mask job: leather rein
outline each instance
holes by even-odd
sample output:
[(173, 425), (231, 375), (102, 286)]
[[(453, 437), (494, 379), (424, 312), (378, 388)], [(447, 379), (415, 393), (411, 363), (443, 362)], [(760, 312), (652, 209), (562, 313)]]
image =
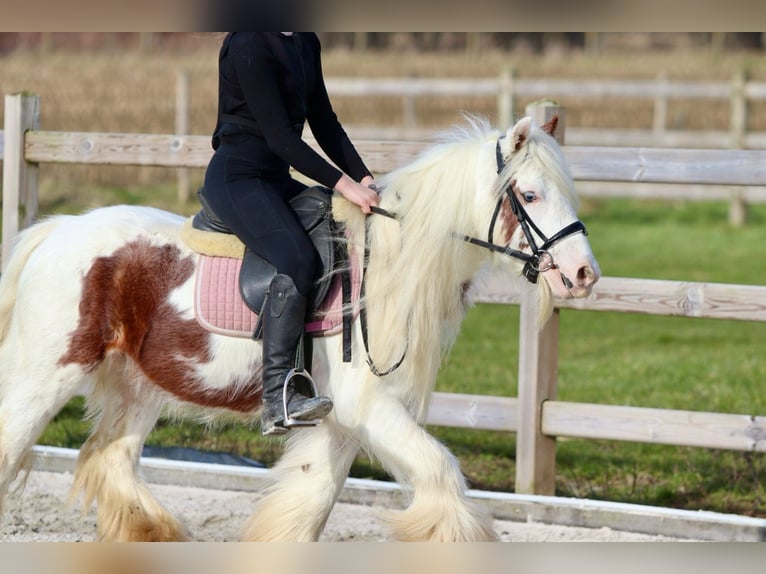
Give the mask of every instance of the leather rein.
[[(552, 246), (566, 238), (577, 233), (588, 235), (585, 225), (579, 220), (570, 223), (548, 238), (528, 215), (515, 191), (515, 180), (511, 180), (499, 197), (489, 225), (486, 241), (472, 236), (455, 233), (455, 237), (477, 246), (518, 259), (524, 262), (523, 274), (530, 283), (536, 284), (540, 273), (558, 268), (549, 250)], [(509, 199), (512, 211), (522, 229), (531, 251), (530, 253), (514, 249), (507, 245), (494, 244), (492, 240), (496, 223), (505, 197)], [(366, 306), (363, 304), (360, 311), (360, 319), (368, 366), (374, 374), (381, 377), (391, 373), (400, 366), (406, 355), (406, 349), (399, 360), (387, 370), (382, 372), (376, 367), (369, 351), (367, 328)], [(506, 166), (501, 151), (500, 140), (506, 136), (501, 136), (496, 143), (496, 155), (497, 171), (498, 177)], [(369, 242), (366, 237), (363, 276), (361, 288), (362, 297), (364, 297), (367, 265), (370, 253)], [(396, 220), (400, 219), (400, 215), (376, 206), (371, 206), (372, 213)], [(563, 275), (561, 276), (568, 288), (572, 287), (571, 281)], [(542, 242), (540, 247), (535, 239), (535, 233)]]

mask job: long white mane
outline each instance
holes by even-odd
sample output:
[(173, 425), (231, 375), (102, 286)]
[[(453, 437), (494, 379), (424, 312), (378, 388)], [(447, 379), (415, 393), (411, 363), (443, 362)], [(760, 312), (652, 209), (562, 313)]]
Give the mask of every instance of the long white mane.
[[(482, 118), (468, 117), (466, 123), (442, 134), (411, 163), (394, 171), (380, 179), (381, 207), (400, 216), (396, 221), (376, 214), (368, 218), (367, 236), (370, 254), (366, 278), (366, 302), (371, 357), (379, 371), (386, 371), (406, 353), (406, 359), (400, 368), (388, 377), (392, 381), (400, 376), (409, 378), (411, 395), (405, 398), (411, 411), (422, 417), (442, 359), (454, 343), (466, 310), (466, 289), (490, 256), (489, 251), (460, 240), (455, 236), (466, 234), (485, 239), (491, 217), (498, 199), (521, 168), (528, 167), (543, 175), (575, 205), (574, 184), (560, 149), (553, 138), (537, 127), (531, 127), (523, 153), (510, 154), (509, 136), (500, 140), (504, 151), (505, 168), (497, 175), (495, 145), (503, 133), (490, 127)], [(539, 292), (546, 314), (552, 309), (550, 291), (544, 281), (539, 281)], [(519, 272), (522, 264), (503, 256), (499, 256)], [(361, 229), (357, 209), (356, 213), (357, 247)], [(494, 239), (500, 241), (500, 221)]]

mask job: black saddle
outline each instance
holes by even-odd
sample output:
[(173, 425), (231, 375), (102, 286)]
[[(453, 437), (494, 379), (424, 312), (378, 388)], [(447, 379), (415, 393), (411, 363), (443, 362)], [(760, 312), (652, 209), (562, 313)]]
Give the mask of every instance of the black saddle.
[[(331, 189), (319, 186), (306, 189), (291, 200), (290, 204), (312, 240), (316, 253), (317, 262), (314, 286), (309, 302), (310, 312), (314, 312), (320, 307), (331, 285), (331, 272), (344, 262), (345, 251), (338, 248), (342, 243), (334, 240), (343, 233), (342, 226), (332, 219)], [(246, 247), (239, 277), (239, 290), (244, 302), (254, 312), (260, 315), (268, 288), (277, 269), (270, 263), (257, 255)], [(198, 195), (202, 208), (193, 218), (192, 225), (195, 229), (225, 233), (233, 233), (214, 213), (204, 197), (204, 188), (200, 188)]]

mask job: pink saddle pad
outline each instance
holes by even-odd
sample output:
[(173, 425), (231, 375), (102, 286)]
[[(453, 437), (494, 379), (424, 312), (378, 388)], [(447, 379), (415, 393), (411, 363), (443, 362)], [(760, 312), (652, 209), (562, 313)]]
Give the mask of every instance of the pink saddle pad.
[[(256, 326), (258, 318), (245, 304), (240, 294), (238, 284), (239, 273), (242, 263), (242, 259), (201, 255), (196, 269), (195, 294), (195, 315), (198, 322), (203, 328), (218, 334), (239, 337), (251, 337)], [(329, 336), (341, 332), (343, 327), (342, 290), (341, 275), (334, 278), (320, 309), (310, 318), (306, 325), (306, 332), (319, 336)], [(351, 278), (354, 317), (358, 312), (361, 277), (357, 258), (352, 255)]]

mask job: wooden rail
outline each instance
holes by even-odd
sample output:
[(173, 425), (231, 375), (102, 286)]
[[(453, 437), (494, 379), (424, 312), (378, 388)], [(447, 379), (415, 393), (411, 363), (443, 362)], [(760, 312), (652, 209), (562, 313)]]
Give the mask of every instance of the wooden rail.
[(728, 414), (577, 403), (550, 400), (543, 405), (542, 424), (542, 433), (546, 435), (590, 439), (607, 439), (671, 445), (758, 452), (766, 452), (766, 417), (741, 414)]
[[(568, 128), (568, 142), (578, 145), (620, 145), (637, 146), (737, 148), (766, 148), (766, 134), (747, 131), (749, 103), (766, 100), (766, 82), (750, 81), (743, 70), (736, 71), (729, 81), (703, 81), (671, 80), (662, 72), (653, 80), (566, 79), (520, 78), (513, 69), (505, 69), (495, 78), (328, 78), (326, 82), (331, 97), (402, 97), (404, 126), (400, 128), (374, 128), (362, 126), (348, 126), (349, 132), (356, 138), (382, 139), (419, 138), (430, 132), (417, 126), (414, 101), (417, 97), (495, 97), (497, 101), (497, 125), (508, 125), (516, 114), (519, 98), (554, 98), (560, 101), (607, 99), (642, 99), (652, 101), (653, 115), (651, 129), (616, 129)], [(668, 100), (682, 100), (728, 101), (729, 110), (729, 129), (724, 131), (668, 130)]]
[[(541, 432), (549, 437), (563, 437), (596, 440), (609, 440), (753, 452), (766, 452), (766, 417), (746, 414), (730, 414), (598, 404), (591, 404), (549, 400), (542, 403)], [(434, 393), (427, 424), (461, 428), (515, 432), (519, 430), (519, 400), (515, 398), (489, 397), (478, 395)]]
[[(604, 405), (577, 404), (555, 400), (559, 318), (561, 310), (580, 309), (686, 317), (766, 321), (766, 286), (752, 286), (605, 277), (597, 284), (590, 298), (559, 302), (551, 320), (541, 327), (535, 300), (528, 291), (514, 292), (502, 276), (488, 275), (476, 297), (477, 302), (520, 305), (519, 397), (515, 398), (435, 393), (427, 420), (428, 424), (518, 432), (516, 492), (553, 494), (555, 475), (555, 441), (558, 436), (657, 443), (766, 452), (766, 418), (752, 414), (709, 413)], [(26, 207), (25, 225), (37, 214), (37, 167), (40, 162), (164, 166), (177, 168), (204, 167), (210, 158), (209, 137), (197, 136), (39, 131), (39, 100), (24, 96), (6, 96), (3, 177), (3, 261), (18, 226), (18, 202)], [(766, 152), (750, 150), (703, 150), (640, 148), (588, 148), (568, 146), (564, 150), (576, 179), (598, 182), (628, 182), (759, 187), (766, 179)], [(424, 144), (416, 142), (357, 142), (372, 171), (384, 173), (411, 160)]]
[[(565, 152), (581, 197), (629, 197), (704, 200), (727, 200), (730, 204), (730, 223), (744, 224), (747, 203), (766, 202), (766, 164), (762, 163), (763, 152), (759, 150), (720, 150), (565, 146)], [(205, 167), (211, 155), (209, 136), (200, 136), (35, 131), (27, 133), (25, 145), (26, 161), (34, 163), (76, 163), (80, 164), (160, 166), (174, 168)], [(356, 145), (370, 167), (375, 173), (386, 173), (411, 160), (426, 144), (420, 141), (377, 141), (357, 140)]]
[[(745, 186), (762, 186), (766, 181), (766, 153), (759, 150), (722, 150), (688, 149), (585, 147), (564, 146), (564, 151), (573, 176), (577, 180), (613, 182), (687, 184)], [(33, 163), (63, 163), (176, 167), (205, 167), (212, 153), (209, 137), (119, 133), (30, 131), (26, 135), (24, 147), (25, 161)], [(427, 143), (419, 141), (392, 141), (378, 142), (361, 140), (354, 143), (374, 173), (388, 172), (412, 160)]]
[[(726, 284), (614, 277), (602, 277), (594, 287), (590, 296), (584, 299), (562, 300), (555, 302), (558, 308), (682, 317), (766, 322), (766, 286)], [(520, 294), (508, 286), (507, 279), (500, 275), (492, 274), (482, 278), (481, 291), (475, 295), (478, 303), (521, 304)]]

